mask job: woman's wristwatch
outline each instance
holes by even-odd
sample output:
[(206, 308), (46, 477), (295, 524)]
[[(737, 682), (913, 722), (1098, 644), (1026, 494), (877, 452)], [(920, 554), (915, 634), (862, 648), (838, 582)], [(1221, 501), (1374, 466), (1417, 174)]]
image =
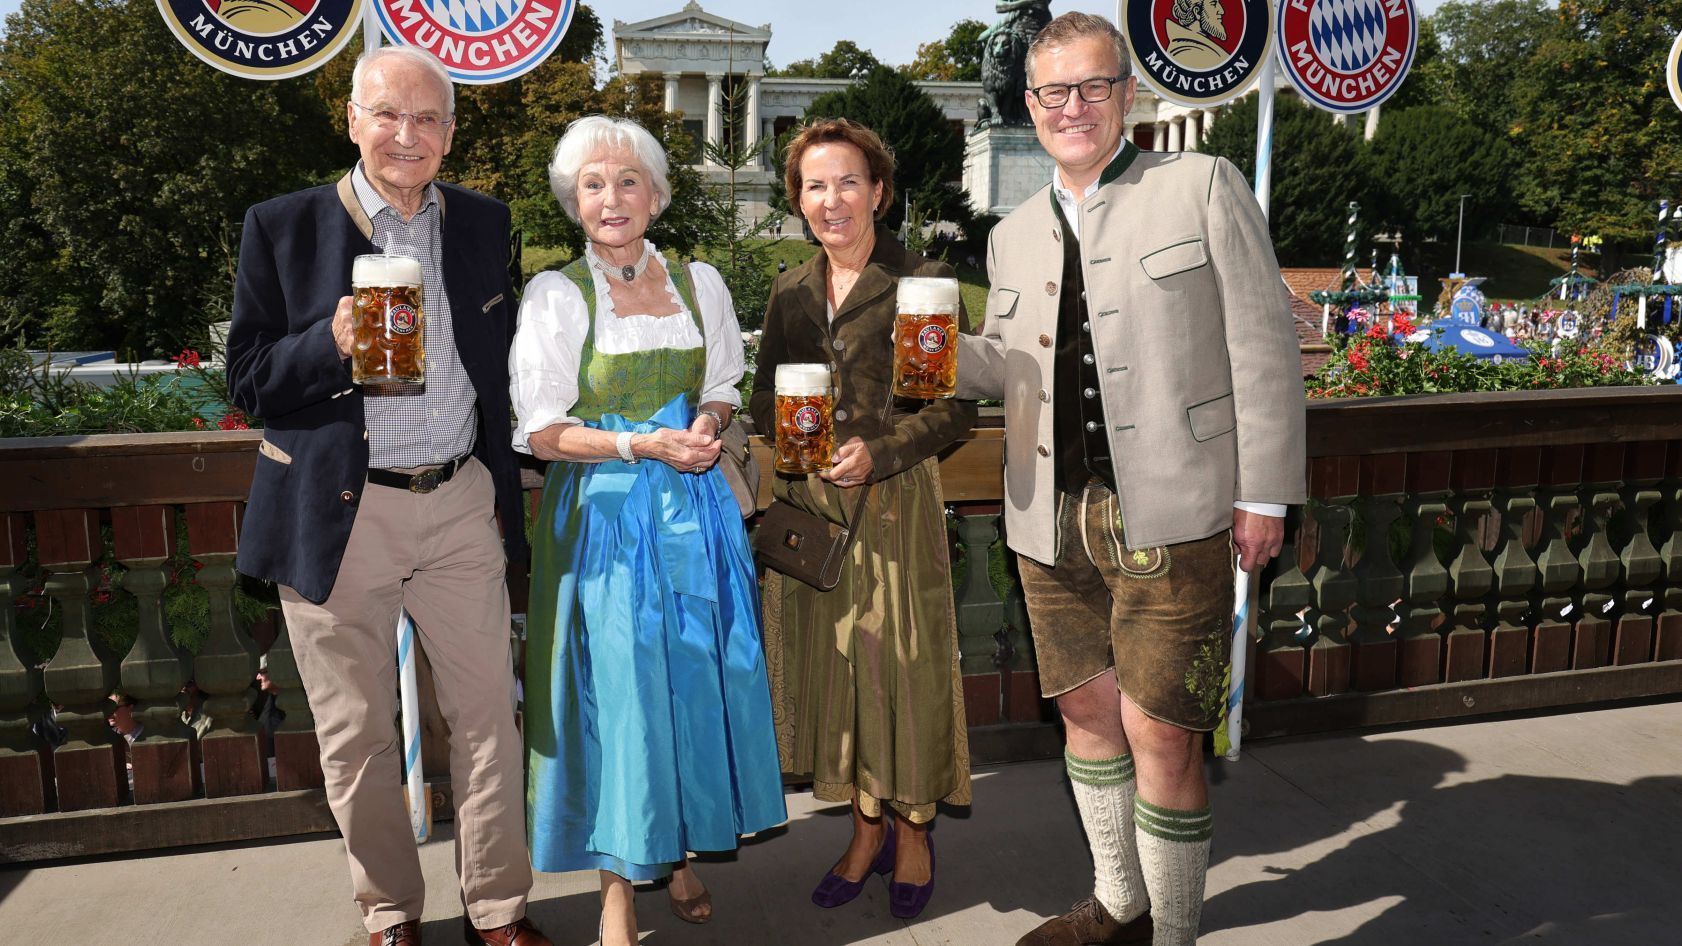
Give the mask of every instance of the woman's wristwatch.
[(702, 408), (696, 414), (712, 417), (716, 422), (715, 440), (722, 436), (722, 434), (728, 427), (731, 422), (718, 412), (712, 409)]

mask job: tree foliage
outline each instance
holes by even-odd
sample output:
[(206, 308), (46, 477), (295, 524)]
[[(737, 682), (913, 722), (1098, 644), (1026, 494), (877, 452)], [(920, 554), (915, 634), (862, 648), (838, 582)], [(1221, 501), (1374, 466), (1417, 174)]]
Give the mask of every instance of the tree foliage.
[(0, 302), (8, 331), (39, 346), (122, 350), (147, 358), (202, 344), (208, 323), (227, 317), (239, 222), (247, 205), (324, 179), (344, 163), (349, 144), (333, 148), (325, 110), (308, 78), (256, 83), (215, 71), (192, 56), (167, 32), (150, 0), (25, 0), (0, 41), (0, 110), (8, 117), (0, 141), (0, 206), (5, 210), (9, 263), (0, 279)]
[(914, 61), (902, 69), (908, 77), (915, 80), (952, 81), (980, 81), (982, 52), (981, 34), (985, 31), (987, 25), (978, 20), (966, 18), (955, 23), (946, 39), (919, 44)]
[(1559, 16), (1546, 0), (1452, 0), (1441, 5), (1429, 20), (1441, 52), (1426, 63), (1416, 62), (1415, 68), (1432, 77), (1441, 103), (1492, 135), (1507, 136), (1515, 121), (1513, 88), (1532, 67), (1532, 60), (1539, 48), (1555, 31)]
[(815, 59), (798, 60), (781, 69), (771, 69), (766, 72), (771, 76), (810, 78), (849, 79), (860, 79), (883, 64), (870, 51), (859, 47), (853, 40), (839, 40), (833, 48)]
[[(817, 97), (806, 110), (805, 118), (842, 117), (857, 121), (875, 131), (894, 154), (896, 161), (894, 184), (896, 198), (884, 221), (890, 229), (898, 228), (904, 219), (907, 200), (926, 217), (966, 224), (973, 215), (957, 182), (962, 174), (963, 140), (932, 99), (899, 71), (880, 65), (860, 81), (846, 88)], [(794, 213), (781, 186), (785, 140), (780, 140), (774, 154), (773, 207)]]
[(1528, 65), (1513, 82), (1514, 136), (1525, 152), (1524, 172), (1516, 177), (1519, 196), (1527, 210), (1563, 229), (1601, 235), (1608, 243), (1640, 244), (1652, 233), (1654, 201), (1679, 196), (1682, 177), (1682, 115), (1669, 98), (1665, 77), (1667, 56), (1678, 22), (1682, 22), (1682, 0), (1561, 0), (1556, 28), (1547, 33)]
[(1397, 111), (1385, 111), (1366, 157), (1376, 199), (1374, 210), (1384, 229), (1400, 232), (1405, 246), (1416, 246), (1422, 241), (1455, 240), (1460, 220), (1460, 194), (1469, 195), (1465, 209), (1466, 238), (1482, 238), (1504, 221), (1513, 204), (1509, 182), (1511, 151), (1502, 136), (1492, 134), (1446, 106), (1425, 106)]
[[(1286, 265), (1332, 265), (1341, 261), (1346, 232), (1347, 203), (1353, 200), (1368, 208), (1371, 202), (1366, 176), (1360, 162), (1360, 135), (1354, 127), (1335, 124), (1330, 116), (1303, 103), (1293, 95), (1276, 98), (1273, 143), (1270, 229), (1278, 256)], [(1211, 125), (1203, 146), (1204, 152), (1227, 158), (1254, 181), (1258, 98), (1252, 94), (1222, 110), (1220, 118)]]

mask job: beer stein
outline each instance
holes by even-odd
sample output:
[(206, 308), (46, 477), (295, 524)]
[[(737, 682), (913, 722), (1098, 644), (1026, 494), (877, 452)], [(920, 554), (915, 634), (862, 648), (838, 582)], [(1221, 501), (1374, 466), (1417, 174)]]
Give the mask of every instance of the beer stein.
[(778, 365), (775, 374), (775, 468), (778, 472), (797, 475), (830, 470), (835, 447), (833, 419), (834, 397), (830, 368), (824, 364), (793, 363)]
[(898, 396), (923, 399), (941, 399), (954, 397), (957, 371), (956, 353), (960, 299), (959, 281), (955, 278), (931, 278), (903, 277), (898, 282), (896, 317), (894, 330), (893, 391)]
[(424, 332), (422, 267), (419, 260), (411, 256), (370, 254), (357, 256), (353, 264), (354, 341), (352, 356), (352, 378), (355, 383), (374, 385), (396, 383), (420, 384), (424, 382)]

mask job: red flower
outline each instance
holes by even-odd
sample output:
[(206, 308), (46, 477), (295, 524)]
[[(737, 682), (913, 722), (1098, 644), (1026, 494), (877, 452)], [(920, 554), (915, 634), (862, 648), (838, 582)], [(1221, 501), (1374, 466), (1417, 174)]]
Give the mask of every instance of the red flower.
[(1353, 347), (1348, 353), (1348, 360), (1352, 368), (1358, 371), (1364, 371), (1368, 369), (1369, 365), (1369, 361), (1364, 352)]
[(1386, 338), (1389, 334), (1383, 325), (1375, 321), (1367, 331), (1367, 336), (1376, 339), (1381, 339)]
[(192, 418), (195, 429), (206, 429), (206, 425), (204, 419), (198, 416)]
[(178, 367), (187, 368), (195, 368), (200, 366), (201, 360), (201, 356), (196, 350), (188, 349), (183, 349), (181, 353), (171, 359)]
[(239, 408), (231, 408), (218, 423), (219, 430), (245, 430), (250, 429), (246, 416)]
[(1414, 333), (1417, 329), (1410, 320), (1405, 316), (1398, 316), (1394, 318), (1394, 332), (1405, 337)]

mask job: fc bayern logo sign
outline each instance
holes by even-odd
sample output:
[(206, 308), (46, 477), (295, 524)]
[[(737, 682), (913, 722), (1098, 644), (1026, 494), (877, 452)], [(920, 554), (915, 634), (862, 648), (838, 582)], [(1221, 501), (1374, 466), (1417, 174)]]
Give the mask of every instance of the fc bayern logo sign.
[(565, 33), (576, 8), (576, 0), (374, 0), (384, 33), (396, 43), (423, 47), (439, 57), (455, 81), (470, 84), (490, 84), (515, 78), (538, 66), (554, 50)]
[(1165, 99), (1191, 108), (1228, 101), (1242, 94), (1254, 82), (1272, 50), (1272, 5), (1270, 0), (1127, 0), (1124, 15), (1124, 32), (1129, 50), (1145, 81)]
[(1343, 113), (1364, 112), (1380, 104), (1401, 85), (1414, 59), (1418, 35), (1418, 18), (1413, 0), (1281, 0), (1277, 21), (1279, 49), (1288, 78), (1303, 96), (1325, 110)]
[(354, 33), (360, 21), (363, 0), (156, 0), (160, 13), (176, 39), (201, 60), (227, 73), (251, 79), (275, 80), (301, 75), (320, 66), (337, 54)]

